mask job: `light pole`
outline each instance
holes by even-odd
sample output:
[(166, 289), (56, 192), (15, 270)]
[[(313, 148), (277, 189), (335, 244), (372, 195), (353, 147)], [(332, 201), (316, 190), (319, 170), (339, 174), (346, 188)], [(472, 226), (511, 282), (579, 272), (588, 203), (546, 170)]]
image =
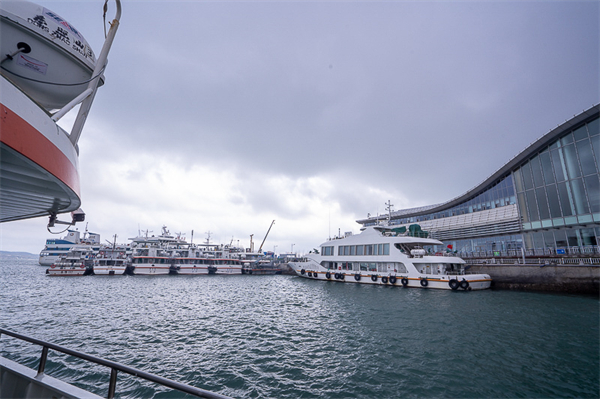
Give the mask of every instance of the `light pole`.
[(293, 248), (295, 244), (291, 244), (291, 252), (293, 255)]

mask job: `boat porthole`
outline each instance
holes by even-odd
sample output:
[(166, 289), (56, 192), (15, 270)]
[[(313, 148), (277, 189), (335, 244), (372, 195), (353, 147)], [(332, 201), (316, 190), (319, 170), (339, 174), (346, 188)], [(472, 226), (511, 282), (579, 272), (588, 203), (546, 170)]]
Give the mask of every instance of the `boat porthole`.
[(358, 273), (357, 272), (354, 276), (354, 277), (356, 281), (360, 281), (361, 277), (362, 276)]
[(460, 282), (460, 287), (465, 290), (467, 290), (469, 287), (469, 282), (464, 279)]
[(408, 280), (407, 278), (402, 278), (401, 281), (402, 285), (405, 287), (407, 286), (409, 281)]
[(389, 279), (385, 276), (384, 275), (381, 279), (382, 283), (387, 284), (388, 280)]
[(330, 272), (326, 272), (326, 278), (329, 279), (331, 278), (331, 273)]
[(422, 287), (427, 287), (428, 285), (428, 280), (424, 278), (425, 279), (421, 279), (420, 283)]
[(374, 282), (376, 282), (378, 278), (378, 276), (374, 274), (371, 276), (371, 280)]
[(396, 276), (391, 276), (390, 275), (389, 280), (391, 284), (395, 284), (397, 280)]
[(458, 289), (460, 284), (459, 283), (456, 279), (452, 279), (449, 281), (449, 285), (452, 290), (456, 290)]
[(304, 275), (306, 273), (305, 269), (302, 269), (301, 271), (301, 275)]

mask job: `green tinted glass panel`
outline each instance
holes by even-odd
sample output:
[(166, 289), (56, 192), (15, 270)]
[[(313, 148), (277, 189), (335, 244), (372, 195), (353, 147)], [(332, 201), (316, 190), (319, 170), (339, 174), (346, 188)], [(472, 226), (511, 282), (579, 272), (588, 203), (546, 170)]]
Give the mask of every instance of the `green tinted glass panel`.
[(585, 139), (580, 141), (576, 143), (577, 150), (582, 171), (584, 176), (592, 174), (597, 174), (598, 172), (592, 152), (591, 145), (589, 139)]
[(563, 147), (563, 154), (565, 159), (565, 163), (567, 168), (568, 175), (570, 179), (581, 177), (581, 173), (579, 168), (579, 164), (577, 159), (577, 155), (575, 149), (575, 145), (571, 144)]
[(535, 196), (534, 190), (530, 190), (525, 193), (526, 194), (527, 204), (531, 221), (535, 221), (539, 220), (539, 215), (538, 211), (537, 202)]
[(565, 177), (564, 168), (561, 155), (559, 151), (561, 150), (552, 150), (551, 152), (551, 156), (553, 164), (553, 167), (557, 182), (558, 181), (562, 181), (566, 180)]
[(599, 120), (598, 118), (593, 121), (588, 123), (587, 126), (588, 131), (590, 136), (599, 135), (600, 133), (599, 124), (600, 118)]
[(562, 182), (557, 185), (558, 189), (561, 206), (563, 216), (570, 216), (574, 214), (574, 210), (572, 204), (570, 192), (570, 188), (568, 187), (566, 182)]
[(594, 213), (600, 212), (600, 181), (598, 175), (594, 175), (584, 178), (585, 185), (587, 192), (590, 205), (591, 212)]
[(575, 203), (576, 214), (580, 215), (589, 213), (589, 209), (585, 192), (583, 185), (583, 179), (576, 179), (571, 182), (572, 191), (573, 199), (574, 205)]
[(545, 190), (543, 187), (536, 189), (536, 193), (540, 219), (548, 219), (550, 218), (550, 214), (546, 198), (546, 194)]
[(540, 162), (539, 157), (535, 157), (530, 160), (530, 161), (534, 182), (534, 183), (536, 187), (540, 187), (544, 184)]
[(524, 186), (526, 190), (534, 188), (533, 179), (532, 180), (531, 170), (531, 166), (528, 162), (521, 167)]
[(581, 140), (588, 137), (586, 126), (585, 125), (577, 129), (573, 132), (573, 134), (575, 141)]
[(540, 155), (540, 161), (541, 161), (544, 178), (545, 184), (551, 184), (555, 182), (553, 173), (551, 160), (549, 152), (545, 152), (541, 154)]
[(553, 184), (546, 186), (548, 203), (550, 212), (552, 218), (557, 218), (562, 216), (561, 213), (560, 204), (556, 185)]

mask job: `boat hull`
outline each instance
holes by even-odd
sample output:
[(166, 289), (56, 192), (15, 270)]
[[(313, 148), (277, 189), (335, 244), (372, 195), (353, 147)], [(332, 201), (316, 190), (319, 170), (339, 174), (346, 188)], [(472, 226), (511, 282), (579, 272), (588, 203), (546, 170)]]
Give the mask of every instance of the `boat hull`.
[(124, 275), (126, 270), (126, 266), (116, 266), (102, 267), (94, 266), (94, 274), (97, 275)]
[(86, 273), (87, 269), (81, 266), (67, 267), (54, 266), (49, 268), (46, 272), (48, 276), (70, 277), (74, 277), (83, 276), (90, 272)]
[(0, 221), (2, 222), (74, 211), (81, 206), (77, 151), (65, 132), (39, 107), (4, 77), (0, 75), (0, 92), (2, 93), (0, 107), (0, 132), (0, 171)]
[(360, 271), (336, 270), (329, 270), (324, 268), (315, 262), (307, 261), (309, 262), (290, 262), (289, 265), (298, 276), (309, 279), (316, 280), (337, 282), (404, 287), (409, 288), (421, 288), (436, 289), (457, 290), (464, 291), (489, 289), (492, 281), (489, 275), (482, 274), (444, 275), (424, 274), (416, 275), (412, 275), (405, 273), (391, 273)]
[(171, 274), (170, 266), (166, 265), (165, 266), (141, 265), (135, 265), (133, 272), (134, 275), (166, 275)]

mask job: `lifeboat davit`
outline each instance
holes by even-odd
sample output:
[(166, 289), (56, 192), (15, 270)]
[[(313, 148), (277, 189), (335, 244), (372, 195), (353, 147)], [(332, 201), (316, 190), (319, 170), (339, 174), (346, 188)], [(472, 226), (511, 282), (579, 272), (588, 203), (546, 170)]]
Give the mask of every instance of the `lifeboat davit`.
[[(104, 83), (103, 75), (108, 53), (116, 32), (120, 15), (120, 2), (117, 0), (117, 13), (98, 59), (84, 37), (71, 23), (47, 8), (27, 1), (9, 1), (1, 0), (0, 5), (0, 210), (0, 222), (46, 215), (51, 215), (51, 223), (58, 213), (71, 212), (79, 209), (80, 203), (77, 142), (98, 86)], [(80, 103), (80, 109), (71, 132), (67, 132), (55, 123)]]

